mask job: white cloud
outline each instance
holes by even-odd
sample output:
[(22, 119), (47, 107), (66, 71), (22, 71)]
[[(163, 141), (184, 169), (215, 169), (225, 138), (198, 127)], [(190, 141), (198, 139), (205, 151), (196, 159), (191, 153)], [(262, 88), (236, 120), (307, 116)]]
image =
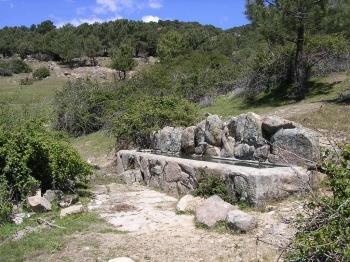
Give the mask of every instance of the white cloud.
[(135, 8), (135, 4), (134, 0), (96, 0), (96, 5), (98, 5), (94, 8), (94, 12), (97, 13), (101, 14), (102, 13), (113, 13), (120, 12), (124, 10), (132, 10)]
[(160, 18), (156, 16), (148, 15), (149, 16), (144, 16), (142, 17), (142, 21), (146, 23), (153, 22), (159, 23), (157, 22), (161, 19)]
[(59, 21), (55, 23), (56, 26), (60, 28), (67, 24), (71, 24), (75, 26), (78, 26), (85, 23), (89, 24), (100, 23), (122, 19), (122, 17), (120, 16), (116, 16), (114, 17), (110, 17), (106, 19), (102, 19), (97, 17), (85, 18), (75, 18), (71, 20), (67, 21)]
[(159, 9), (163, 7), (162, 1), (160, 0), (149, 0), (149, 3), (148, 4), (150, 8), (155, 9)]

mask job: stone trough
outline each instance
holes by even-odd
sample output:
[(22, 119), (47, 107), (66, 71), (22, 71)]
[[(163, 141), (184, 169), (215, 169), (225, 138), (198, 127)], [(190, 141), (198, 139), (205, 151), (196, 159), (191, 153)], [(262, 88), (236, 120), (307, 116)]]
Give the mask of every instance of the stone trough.
[(172, 194), (181, 195), (190, 193), (198, 186), (198, 182), (203, 175), (213, 175), (218, 176), (224, 180), (233, 199), (247, 201), (252, 205), (256, 207), (264, 206), (270, 201), (282, 199), (294, 194), (300, 194), (304, 193), (312, 187), (312, 179), (304, 168), (294, 166), (288, 167), (280, 166), (266, 165), (260, 168), (253, 166), (240, 164), (240, 162), (230, 161), (220, 161), (214, 159), (210, 161), (203, 161), (172, 156), (154, 154), (150, 152), (142, 152), (130, 150), (123, 150), (118, 152), (117, 157), (117, 174), (121, 177), (123, 181), (129, 184), (137, 182), (153, 187)]

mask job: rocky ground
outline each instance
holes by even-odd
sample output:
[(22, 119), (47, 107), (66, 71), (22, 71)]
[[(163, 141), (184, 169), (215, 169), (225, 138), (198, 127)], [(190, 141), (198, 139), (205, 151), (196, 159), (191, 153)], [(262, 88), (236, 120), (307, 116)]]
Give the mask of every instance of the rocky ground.
[[(119, 230), (126, 233), (116, 234), (114, 232), (101, 234), (96, 232), (72, 235), (68, 240), (70, 244), (63, 250), (50, 256), (51, 261), (60, 261), (64, 260), (75, 261), (105, 261), (117, 257), (129, 257), (136, 261), (276, 261), (294, 232), (293, 226), (290, 222), (301, 208), (301, 202), (297, 200), (284, 201), (278, 204), (269, 206), (264, 212), (259, 212), (250, 210), (246, 211), (258, 220), (258, 228), (246, 234), (236, 234), (223, 229), (208, 230), (196, 227), (193, 215), (182, 215), (176, 214), (175, 207), (177, 199), (163, 193), (138, 185), (129, 186), (122, 184), (114, 183), (104, 185), (96, 185), (93, 190), (95, 195), (94, 199), (89, 205), (89, 212), (96, 212)], [(46, 261), (47, 257), (38, 257), (35, 261)]]

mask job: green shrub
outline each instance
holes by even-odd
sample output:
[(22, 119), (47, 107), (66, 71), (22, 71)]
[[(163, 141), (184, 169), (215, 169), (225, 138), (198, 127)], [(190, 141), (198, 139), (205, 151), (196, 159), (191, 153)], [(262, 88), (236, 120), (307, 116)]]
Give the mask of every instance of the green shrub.
[(10, 76), (13, 74), (28, 73), (32, 71), (29, 65), (24, 62), (23, 60), (15, 58), (8, 60), (1, 60), (0, 63), (0, 76)]
[(294, 261), (349, 261), (350, 259), (350, 166), (350, 146), (346, 146), (339, 160), (335, 160), (334, 156), (331, 158), (328, 155), (327, 159), (332, 159), (334, 160), (325, 160), (322, 167), (329, 177), (329, 187), (333, 194), (330, 196), (315, 200), (307, 206), (308, 213), (306, 217), (301, 219), (300, 224), (299, 232), (296, 237), (293, 247), (293, 252), (290, 253), (290, 259)]
[(214, 175), (209, 175), (202, 172), (199, 179), (198, 183), (198, 187), (194, 190), (193, 195), (202, 197), (207, 198), (214, 195), (217, 195), (227, 202), (232, 203), (236, 202), (234, 200), (230, 194), (226, 184), (224, 180), (218, 176)]
[(4, 176), (1, 175), (0, 178), (0, 225), (6, 221), (9, 220), (10, 215), (12, 211), (12, 207), (11, 200), (9, 194), (9, 190), (7, 182)]
[(188, 126), (194, 124), (198, 119), (198, 110), (197, 106), (187, 101), (187, 100), (172, 96), (159, 97), (145, 96), (137, 96), (128, 101), (127, 108), (119, 114), (113, 117), (111, 126), (112, 132), (116, 135), (118, 143), (135, 144), (142, 147), (148, 147), (150, 144), (150, 134), (154, 131), (158, 130), (166, 126)]
[(13, 58), (15, 59), (12, 59), (7, 62), (8, 64), (8, 68), (11, 72), (15, 74), (26, 73), (30, 73), (32, 70), (29, 65), (24, 62), (23, 60), (17, 58)]
[(34, 81), (33, 79), (29, 77), (25, 77), (25, 78), (20, 79), (20, 85), (31, 85), (35, 82)]
[(38, 79), (36, 80), (41, 80), (50, 76), (50, 70), (46, 67), (41, 67), (37, 69), (33, 72), (33, 78)]
[(117, 103), (116, 96), (117, 91), (110, 85), (104, 85), (87, 79), (85, 80), (80, 80), (68, 82), (63, 89), (57, 92), (54, 104), (56, 116), (55, 129), (65, 131), (74, 136), (92, 133), (101, 129), (105, 123), (105, 118), (108, 112), (112, 111), (113, 106)]
[(0, 64), (0, 76), (12, 76), (13, 75), (11, 71), (7, 68), (2, 68)]
[(90, 167), (82, 160), (77, 151), (72, 148), (69, 143), (65, 141), (61, 135), (47, 131), (40, 123), (31, 122), (17, 128), (11, 129), (0, 128), (0, 198), (1, 212), (7, 213), (9, 209), (8, 204), (5, 200), (7, 196), (3, 192), (8, 188), (8, 192), (10, 192), (9, 199), (13, 201), (21, 201), (29, 194), (40, 188), (44, 191), (48, 189), (59, 189), (66, 192), (74, 190), (78, 182), (86, 182), (87, 177), (91, 172)]

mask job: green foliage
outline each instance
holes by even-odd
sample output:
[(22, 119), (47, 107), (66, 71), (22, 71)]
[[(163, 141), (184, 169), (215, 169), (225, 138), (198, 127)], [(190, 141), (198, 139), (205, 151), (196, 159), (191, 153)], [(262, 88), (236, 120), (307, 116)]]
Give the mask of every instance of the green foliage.
[(230, 195), (226, 184), (224, 180), (218, 176), (214, 175), (210, 175), (206, 174), (204, 171), (200, 174), (200, 178), (198, 182), (198, 187), (194, 190), (193, 195), (202, 197), (207, 198), (214, 195), (218, 195), (220, 197), (225, 201), (230, 203), (234, 203), (234, 201)]
[(160, 129), (166, 126), (188, 126), (194, 124), (198, 119), (198, 108), (193, 104), (184, 99), (172, 96), (157, 97), (149, 96), (138, 96), (129, 101), (127, 108), (112, 120), (112, 131), (116, 136), (119, 144), (124, 143), (129, 144), (134, 143), (142, 147), (146, 147), (150, 145), (150, 136), (152, 132)]
[(38, 80), (41, 80), (50, 76), (50, 70), (46, 67), (42, 66), (44, 67), (41, 67), (37, 69), (33, 72), (33, 77)]
[(94, 35), (90, 35), (88, 38), (84, 39), (84, 43), (83, 41), (84, 47), (84, 54), (90, 58), (91, 62), (91, 64), (95, 66), (96, 64), (95, 56), (96, 58), (101, 52), (102, 48), (102, 44), (100, 40), (95, 36)]
[(326, 159), (323, 163), (322, 167), (329, 177), (329, 187), (333, 195), (311, 202), (308, 206), (309, 215), (302, 220), (294, 245), (294, 251), (289, 255), (293, 261), (350, 261), (350, 223), (349, 219), (350, 213), (350, 146), (346, 146), (343, 151), (340, 157), (333, 155), (327, 155)]
[(92, 133), (101, 129), (105, 123), (104, 117), (109, 113), (117, 102), (113, 99), (116, 97), (116, 90), (110, 85), (99, 84), (91, 80), (87, 79), (85, 80), (79, 80), (67, 83), (63, 89), (58, 91), (55, 97), (54, 105), (56, 118), (55, 125), (55, 129), (66, 131), (70, 134), (75, 136)]
[(126, 77), (126, 72), (130, 70), (135, 66), (135, 62), (133, 59), (133, 50), (131, 46), (127, 44), (123, 44), (118, 48), (114, 50), (113, 50), (111, 67), (114, 69), (123, 73), (122, 76), (120, 73), (120, 79), (125, 79)]
[(171, 31), (167, 33), (159, 40), (159, 42), (157, 48), (157, 52), (161, 59), (165, 61), (169, 60), (184, 54), (189, 50), (189, 45), (190, 45), (188, 36), (181, 32), (175, 31)]
[[(0, 190), (0, 205), (5, 208), (1, 212), (6, 212), (6, 197), (13, 201), (21, 201), (28, 195), (34, 192), (38, 187), (44, 191), (48, 189), (60, 189), (67, 192), (73, 190), (78, 182), (86, 182), (86, 178), (91, 172), (90, 167), (84, 162), (76, 151), (58, 134), (50, 132), (43, 127), (42, 123), (38, 122), (30, 122), (18, 127), (9, 129), (5, 127), (0, 127), (0, 183), (2, 188)], [(3, 192), (8, 189), (9, 194), (7, 197)]]
[(31, 69), (28, 64), (26, 64), (23, 60), (16, 58), (12, 58), (14, 59), (4, 60), (0, 60), (0, 76), (10, 76), (13, 74), (27, 73), (31, 72)]
[(12, 210), (11, 198), (10, 197), (8, 184), (4, 176), (1, 175), (0, 178), (0, 225), (1, 227), (2, 223), (9, 220)]
[(29, 77), (25, 77), (25, 78), (20, 79), (20, 85), (31, 85), (35, 82), (34, 81), (33, 79)]

